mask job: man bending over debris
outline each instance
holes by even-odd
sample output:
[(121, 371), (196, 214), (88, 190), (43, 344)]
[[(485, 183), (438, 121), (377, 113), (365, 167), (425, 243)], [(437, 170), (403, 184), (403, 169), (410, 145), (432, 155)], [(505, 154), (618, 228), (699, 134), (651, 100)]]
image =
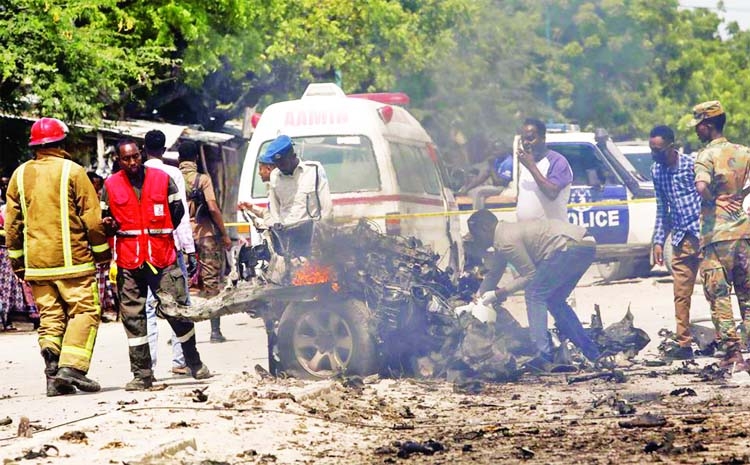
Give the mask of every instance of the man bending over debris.
[[(573, 309), (567, 304), (566, 299), (593, 261), (595, 253), (595, 241), (585, 228), (558, 220), (536, 220), (519, 223), (498, 222), (497, 218), (489, 210), (483, 209), (472, 214), (468, 220), (468, 227), (473, 240), (484, 250), (492, 246), (495, 251), (486, 260), (488, 271), (478, 291), (483, 305), (490, 305), (497, 301), (502, 301), (518, 289), (524, 289), (531, 338), (538, 351), (538, 357), (529, 364), (536, 368), (545, 369), (547, 364), (552, 361), (551, 344), (547, 330), (547, 310), (552, 314), (562, 337), (570, 339), (590, 361), (596, 361), (601, 355), (596, 345), (586, 333)], [(509, 261), (520, 275), (504, 287), (496, 287)]]

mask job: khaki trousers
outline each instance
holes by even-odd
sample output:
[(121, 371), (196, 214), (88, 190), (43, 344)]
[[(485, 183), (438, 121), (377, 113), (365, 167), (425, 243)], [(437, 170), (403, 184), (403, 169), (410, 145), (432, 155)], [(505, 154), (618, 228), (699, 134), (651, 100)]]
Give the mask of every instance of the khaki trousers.
[(689, 327), (690, 323), (690, 316), (691, 300), (700, 264), (700, 251), (698, 239), (694, 236), (687, 234), (682, 240), (678, 246), (673, 248), (672, 269), (677, 342), (683, 347), (690, 347), (692, 340)]
[(95, 276), (93, 274), (89, 276), (43, 281), (29, 281), (33, 295), (40, 314), (40, 325), (38, 331), (38, 341), (41, 349), (49, 348), (53, 352), (60, 355), (59, 367), (69, 367), (88, 372), (96, 339), (101, 313)]

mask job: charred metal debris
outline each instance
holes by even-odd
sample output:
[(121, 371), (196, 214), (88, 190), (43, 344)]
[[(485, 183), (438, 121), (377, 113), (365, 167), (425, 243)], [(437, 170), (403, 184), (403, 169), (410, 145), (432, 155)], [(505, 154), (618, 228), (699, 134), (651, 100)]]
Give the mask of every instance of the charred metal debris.
[[(504, 382), (517, 380), (535, 354), (526, 328), (522, 327), (505, 308), (496, 305), (497, 319), (494, 323), (483, 323), (467, 312), (457, 315), (455, 308), (470, 303), (481, 282), (481, 271), (463, 272), (457, 280), (455, 270), (439, 268), (439, 256), (416, 239), (384, 235), (370, 222), (361, 220), (354, 225), (315, 228), (312, 258), (300, 261), (286, 271), (286, 278), (280, 282), (260, 281), (254, 273), (247, 273), (248, 263), (254, 265), (273, 256), (273, 246), (255, 247), (249, 262), (246, 253), (238, 275), (247, 278), (200, 307), (179, 307), (167, 296), (160, 296), (164, 313), (195, 320), (244, 311), (263, 318), (269, 335), (269, 353), (272, 359), (279, 350), (275, 333), (288, 303), (298, 301), (319, 301), (322, 308), (332, 302), (354, 299), (366, 304), (369, 313), (366, 331), (373, 337), (378, 357), (380, 374), (393, 377), (412, 376), (447, 379), (452, 382), (477, 381)], [(588, 331), (607, 356), (622, 353), (631, 358), (649, 342), (648, 334), (633, 326), (633, 317), (629, 310), (621, 321), (605, 328), (597, 307)], [(567, 372), (603, 367), (589, 363), (576, 349), (553, 330), (552, 338), (558, 350), (551, 371)], [(470, 392), (482, 389), (465, 383), (462, 388)], [(274, 366), (276, 361), (269, 359), (269, 366)]]
[[(467, 312), (457, 316), (454, 309), (471, 301), (481, 282), (481, 272), (463, 273), (455, 285), (451, 277), (453, 269), (441, 270), (438, 266), (439, 256), (426, 248), (416, 239), (382, 235), (368, 223), (361, 221), (353, 228), (335, 228), (318, 237), (321, 261), (331, 267), (339, 290), (365, 302), (373, 315), (372, 325), (383, 365), (380, 373), (391, 376), (413, 376), (446, 378), (453, 382), (476, 380), (495, 382), (516, 381), (524, 370), (523, 364), (535, 355), (527, 329), (521, 326), (506, 309), (496, 306), (497, 318), (494, 323), (483, 323)], [(631, 358), (650, 341), (647, 333), (633, 326), (633, 316), (628, 310), (623, 320), (604, 329), (598, 307), (590, 328), (592, 338), (610, 355), (623, 352)], [(593, 368), (575, 348), (555, 334), (557, 346), (556, 368), (560, 371), (575, 371), (581, 368)], [(473, 391), (472, 387), (464, 385), (467, 391)]]

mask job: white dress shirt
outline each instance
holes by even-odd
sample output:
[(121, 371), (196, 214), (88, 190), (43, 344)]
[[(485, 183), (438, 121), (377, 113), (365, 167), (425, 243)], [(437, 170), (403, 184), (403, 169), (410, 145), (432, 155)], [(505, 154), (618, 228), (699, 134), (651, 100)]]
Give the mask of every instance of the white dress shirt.
[(155, 158), (151, 158), (143, 164), (148, 167), (159, 169), (167, 173), (177, 186), (179, 193), (185, 212), (179, 224), (174, 229), (173, 235), (177, 248), (185, 253), (195, 253), (195, 249), (186, 194), (186, 188), (184, 178), (179, 168), (164, 163), (161, 159)]
[[(332, 216), (332, 201), (327, 178), (324, 168), (320, 163), (313, 161), (301, 161), (291, 175), (285, 175), (278, 169), (273, 170), (270, 177), (269, 202), (269, 211), (265, 218), (268, 225), (280, 223), (286, 226), (292, 226), (310, 220), (329, 220)], [(316, 193), (316, 178), (317, 180), (317, 196)]]

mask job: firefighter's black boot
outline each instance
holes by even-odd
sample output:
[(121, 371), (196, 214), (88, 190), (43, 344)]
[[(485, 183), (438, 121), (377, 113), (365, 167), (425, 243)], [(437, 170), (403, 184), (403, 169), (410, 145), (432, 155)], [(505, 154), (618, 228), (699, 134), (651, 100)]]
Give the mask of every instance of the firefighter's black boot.
[(58, 370), (59, 355), (54, 353), (51, 349), (46, 348), (41, 351), (41, 354), (45, 362), (45, 373), (47, 382), (46, 395), (49, 397), (72, 394), (76, 391), (75, 387), (72, 385), (57, 382), (56, 377)]
[(57, 375), (55, 379), (58, 384), (75, 386), (77, 388), (82, 391), (89, 392), (97, 392), (101, 390), (101, 387), (99, 383), (85, 376), (87, 374), (82, 371), (71, 367), (63, 367), (58, 370)]

